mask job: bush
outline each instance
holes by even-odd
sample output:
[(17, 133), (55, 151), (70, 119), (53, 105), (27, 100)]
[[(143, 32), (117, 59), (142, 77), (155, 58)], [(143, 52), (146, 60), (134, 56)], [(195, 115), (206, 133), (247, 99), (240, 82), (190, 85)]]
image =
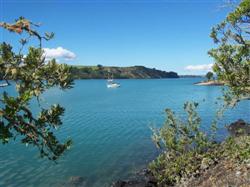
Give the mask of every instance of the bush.
[[(160, 185), (173, 185), (181, 180), (181, 178), (189, 176), (193, 174), (202, 167), (203, 168), (209, 167), (205, 165), (209, 165), (214, 163), (214, 155), (210, 154), (210, 150), (217, 146), (214, 140), (214, 136), (207, 136), (200, 128), (201, 122), (200, 118), (195, 110), (199, 104), (193, 103), (188, 102), (184, 104), (184, 108), (188, 115), (187, 121), (183, 121), (176, 117), (174, 113), (169, 109), (166, 110), (167, 117), (165, 123), (162, 128), (158, 129), (153, 129), (153, 133), (152, 140), (156, 143), (157, 147), (163, 149), (162, 154), (148, 166), (152, 172), (159, 184)], [(215, 126), (212, 127), (214, 133), (216, 129)]]
[(211, 133), (207, 135), (200, 128), (201, 120), (196, 111), (198, 104), (188, 102), (183, 106), (188, 115), (186, 121), (181, 120), (169, 109), (166, 110), (167, 117), (165, 123), (161, 129), (153, 129), (153, 133), (152, 140), (156, 143), (157, 147), (162, 149), (162, 153), (152, 162), (149, 164), (149, 168), (156, 180), (159, 186), (172, 186), (187, 180), (191, 177), (197, 177), (201, 175), (203, 171), (218, 163), (222, 160), (229, 160), (237, 164), (246, 163), (250, 164), (250, 136), (244, 135), (237, 137), (228, 137), (221, 143), (215, 142), (216, 128), (216, 122), (211, 127)]

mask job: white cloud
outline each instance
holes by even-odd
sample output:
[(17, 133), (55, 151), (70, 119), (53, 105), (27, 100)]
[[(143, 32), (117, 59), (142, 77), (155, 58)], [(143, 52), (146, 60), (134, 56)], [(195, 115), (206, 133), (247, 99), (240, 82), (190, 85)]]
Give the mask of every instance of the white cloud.
[(213, 64), (211, 62), (210, 64), (206, 64), (196, 65), (190, 65), (185, 67), (186, 70), (193, 71), (211, 71), (212, 69)]
[(57, 59), (58, 60), (60, 59), (70, 61), (70, 60), (74, 60), (76, 57), (76, 55), (72, 52), (68, 50), (63, 48), (64, 47), (59, 47), (55, 48), (46, 48), (42, 49), (44, 50), (44, 55), (47, 60), (49, 60), (53, 58)]

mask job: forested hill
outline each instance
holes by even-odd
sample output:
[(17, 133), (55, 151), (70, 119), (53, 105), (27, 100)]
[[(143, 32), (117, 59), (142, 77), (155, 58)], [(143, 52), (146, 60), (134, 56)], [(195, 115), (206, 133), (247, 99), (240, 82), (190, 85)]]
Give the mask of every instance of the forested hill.
[(111, 75), (116, 79), (151, 79), (170, 78), (179, 78), (178, 74), (174, 72), (168, 72), (149, 68), (147, 68), (143, 66), (121, 67), (106, 67), (99, 65), (97, 66), (72, 66), (72, 73), (75, 79), (107, 79), (109, 75), (110, 77)]

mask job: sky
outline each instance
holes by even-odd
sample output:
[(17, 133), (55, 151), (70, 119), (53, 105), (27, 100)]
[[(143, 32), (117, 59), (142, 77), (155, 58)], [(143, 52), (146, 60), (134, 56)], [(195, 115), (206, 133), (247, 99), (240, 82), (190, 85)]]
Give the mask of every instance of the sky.
[[(21, 16), (25, 17), (35, 23), (42, 23), (38, 30), (41, 32), (55, 32), (55, 38), (48, 42), (43, 43), (44, 50), (48, 58), (57, 58), (60, 63), (65, 63), (75, 65), (95, 65), (100, 64), (106, 66), (128, 66), (141, 65), (152, 68), (156, 68), (161, 70), (178, 72), (178, 74), (203, 74), (210, 70), (214, 60), (208, 56), (207, 51), (212, 48), (215, 47), (212, 40), (209, 36), (212, 27), (224, 20), (228, 12), (227, 8), (223, 8), (225, 1), (221, 0), (60, 0), (0, 0), (0, 21), (11, 22)], [(18, 36), (0, 29), (0, 42), (4, 41), (13, 43), (17, 46)]]

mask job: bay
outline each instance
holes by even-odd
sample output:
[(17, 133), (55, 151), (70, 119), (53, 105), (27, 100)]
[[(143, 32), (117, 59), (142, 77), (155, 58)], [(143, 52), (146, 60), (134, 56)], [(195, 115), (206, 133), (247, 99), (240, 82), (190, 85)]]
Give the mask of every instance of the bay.
[[(31, 146), (26, 147), (17, 141), (11, 141), (10, 144), (0, 146), (0, 186), (3, 187), (9, 186), (13, 187), (28, 186), (64, 186), (71, 176), (82, 176), (86, 181), (88, 187), (110, 186), (113, 181), (120, 179), (125, 179), (133, 175), (135, 172), (144, 167), (159, 154), (159, 150), (157, 150), (151, 140), (151, 126), (160, 127), (164, 122), (165, 116), (164, 109), (171, 108), (181, 118), (185, 119), (185, 113), (183, 109), (184, 102), (189, 101), (199, 102), (198, 112), (202, 119), (202, 128), (207, 132), (219, 106), (218, 99), (221, 95), (221, 87), (217, 86), (196, 86), (192, 84), (199, 81), (203, 78), (182, 78), (178, 79), (158, 79), (136, 80), (117, 80), (121, 83), (121, 87), (117, 89), (107, 89), (105, 80), (76, 80), (74, 88), (66, 91), (62, 91), (56, 88), (51, 89), (42, 95), (42, 106), (47, 107), (55, 103), (59, 103), (66, 108), (62, 126), (57, 132), (58, 137), (62, 140), (69, 138), (73, 139), (73, 145), (69, 151), (56, 164), (45, 159), (40, 159), (37, 150)], [(236, 108), (228, 110), (219, 124), (219, 130), (218, 139), (223, 139), (227, 134), (224, 125), (239, 119), (250, 121), (250, 101), (242, 101)], [(31, 105), (35, 113), (38, 112), (35, 100)], [(9, 87), (5, 90), (14, 93), (13, 87)]]

